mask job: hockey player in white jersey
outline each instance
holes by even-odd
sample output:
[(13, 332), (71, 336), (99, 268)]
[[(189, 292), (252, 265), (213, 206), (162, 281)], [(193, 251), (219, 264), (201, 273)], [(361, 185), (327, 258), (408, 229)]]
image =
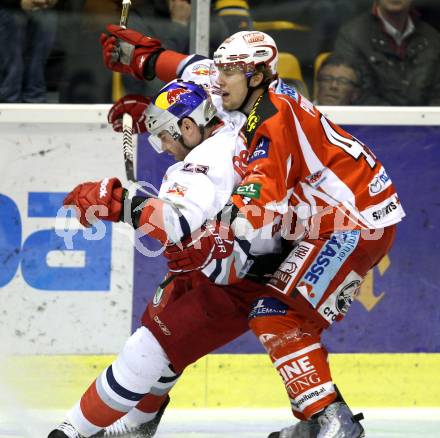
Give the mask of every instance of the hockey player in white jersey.
[[(168, 276), (164, 283), (162, 304), (147, 307), (142, 320), (143, 325), (128, 340), (121, 354), (93, 383), (69, 413), (66, 421), (49, 434), (50, 438), (102, 436), (153, 436), (161, 415), (169, 400), (168, 393), (185, 367), (189, 364), (247, 331), (247, 316), (252, 303), (258, 296), (258, 285), (246, 279), (228, 288), (220, 288), (195, 271), (176, 278)], [(158, 150), (168, 152), (182, 160), (168, 169), (159, 193), (159, 199), (138, 197), (126, 201), (127, 193), (116, 178), (80, 184), (65, 198), (65, 205), (75, 205), (81, 223), (88, 227), (93, 220), (86, 214), (89, 208), (96, 205), (107, 207), (108, 214), (103, 214), (103, 209), (93, 210), (97, 219), (129, 222), (136, 228), (143, 228), (148, 235), (163, 242), (177, 242), (199, 228), (208, 219), (216, 215), (226, 203), (242, 178), (247, 150), (240, 130), (243, 119), (239, 113), (221, 119), (204, 88), (191, 82), (176, 80), (164, 87), (150, 104), (144, 100), (145, 117), (135, 122), (137, 131), (150, 130), (151, 142)], [(202, 228), (202, 233), (211, 235), (216, 248), (211, 256), (217, 260), (230, 255), (232, 250), (232, 235), (222, 239), (218, 222)], [(131, 106), (129, 98), (116, 104), (109, 118), (117, 126), (122, 111)], [(134, 105), (142, 106), (139, 99)]]

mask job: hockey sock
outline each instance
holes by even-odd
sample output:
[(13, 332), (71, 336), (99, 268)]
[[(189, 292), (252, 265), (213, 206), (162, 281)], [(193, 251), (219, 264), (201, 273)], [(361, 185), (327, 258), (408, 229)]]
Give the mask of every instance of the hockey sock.
[(80, 401), (72, 408), (68, 415), (69, 420), (81, 434), (87, 437), (110, 425), (129, 411), (147, 394), (168, 368), (169, 361), (161, 346), (147, 328), (141, 327), (128, 339), (122, 351), (115, 361), (97, 378), (82, 396)]
[(337, 397), (331, 377), (326, 350), (320, 343), (320, 334), (304, 327), (298, 319), (291, 312), (286, 310), (285, 314), (271, 314), (267, 309), (258, 316), (251, 317), (250, 326), (268, 352), (274, 365), (282, 378), (290, 400), (293, 413), (299, 419), (306, 420), (329, 405)]

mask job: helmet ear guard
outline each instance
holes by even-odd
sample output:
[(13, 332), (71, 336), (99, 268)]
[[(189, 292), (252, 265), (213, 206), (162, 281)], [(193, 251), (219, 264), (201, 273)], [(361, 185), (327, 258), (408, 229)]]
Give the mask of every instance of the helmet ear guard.
[(217, 112), (216, 108), (212, 102), (210, 97), (202, 86), (190, 81), (185, 81), (178, 79), (171, 82), (161, 89), (157, 95), (153, 98), (151, 103), (146, 112), (147, 129), (150, 134), (150, 142), (157, 152), (163, 152), (160, 138), (158, 137), (161, 132), (166, 131), (176, 140), (181, 137), (180, 122), (185, 118), (190, 118), (199, 126), (203, 128), (213, 119)]

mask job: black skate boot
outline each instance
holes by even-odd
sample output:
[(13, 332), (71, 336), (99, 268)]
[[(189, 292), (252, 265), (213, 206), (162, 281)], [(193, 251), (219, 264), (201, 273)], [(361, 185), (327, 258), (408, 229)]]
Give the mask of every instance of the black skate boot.
[(75, 428), (74, 426), (69, 423), (69, 422), (66, 421), (62, 423), (55, 429), (49, 433), (48, 438), (84, 438)]

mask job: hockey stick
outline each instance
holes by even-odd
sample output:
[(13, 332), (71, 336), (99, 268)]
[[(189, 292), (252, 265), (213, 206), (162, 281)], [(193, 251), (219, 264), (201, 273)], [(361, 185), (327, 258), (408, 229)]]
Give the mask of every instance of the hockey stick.
[[(136, 181), (134, 173), (134, 148), (132, 127), (133, 125), (133, 120), (130, 114), (124, 112), (122, 121), (123, 141), (123, 152), (126, 174), (128, 180), (134, 182)], [(122, 0), (122, 6), (120, 22), (120, 26), (124, 28), (127, 27), (129, 11), (131, 6), (131, 0)]]
[[(133, 129), (133, 120), (131, 115), (124, 112), (122, 120), (123, 144), (123, 154), (126, 174), (127, 180), (135, 184), (136, 185), (136, 189), (151, 197), (157, 198), (157, 195), (150, 192), (137, 184), (137, 180), (135, 176), (134, 167), (134, 152)], [(122, 0), (122, 6), (120, 22), (120, 26), (124, 28), (127, 27), (129, 11), (131, 6), (131, 0)]]

